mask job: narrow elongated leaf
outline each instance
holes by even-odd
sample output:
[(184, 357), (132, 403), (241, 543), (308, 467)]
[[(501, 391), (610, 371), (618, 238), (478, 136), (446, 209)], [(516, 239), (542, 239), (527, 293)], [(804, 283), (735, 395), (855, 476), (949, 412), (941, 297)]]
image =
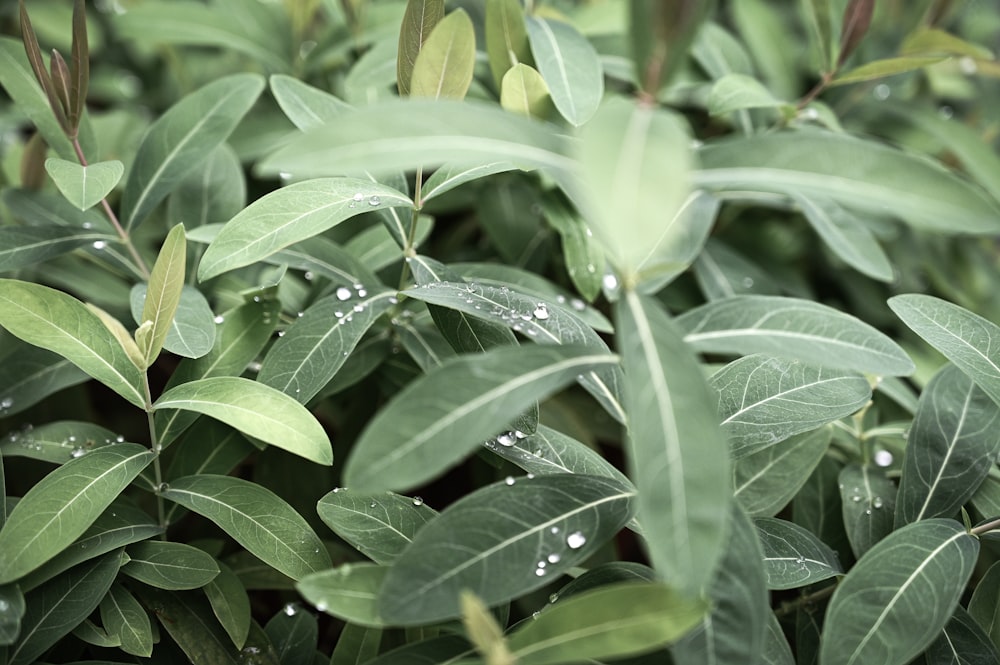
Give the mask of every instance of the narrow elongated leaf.
[(845, 467), (839, 475), (839, 485), (844, 526), (853, 551), (859, 557), (892, 531), (897, 490), (895, 484), (887, 478), (884, 469), (870, 465), (851, 464)]
[(263, 90), (264, 82), (260, 76), (253, 74), (237, 74), (214, 81), (180, 100), (151, 125), (139, 146), (123, 192), (121, 217), (126, 228), (131, 228), (142, 221), (183, 179), (191, 169), (208, 157), (230, 134)]
[(616, 306), (616, 327), (625, 373), (626, 412), (629, 418), (629, 465), (638, 490), (638, 515), (654, 567), (666, 582), (691, 595), (700, 594), (715, 570), (715, 564), (722, 555), (730, 496), (727, 442), (719, 426), (711, 392), (693, 355), (683, 342), (676, 326), (657, 304), (630, 291)]
[(633, 582), (604, 586), (556, 603), (509, 636), (509, 648), (518, 661), (527, 665), (547, 665), (588, 659), (607, 658), (641, 653), (673, 642), (698, 623), (708, 609), (704, 601), (685, 598), (662, 584)]
[(326, 277), (336, 282), (357, 283), (373, 285), (379, 282), (371, 265), (363, 263), (350, 252), (321, 235), (295, 244), (270, 256), (266, 261), (279, 265), (286, 265), (290, 268), (300, 269), (314, 277)]
[(118, 238), (105, 232), (58, 226), (35, 226), (31, 227), (5, 226), (0, 228), (0, 272), (11, 271), (30, 266), (64, 254), (94, 242), (114, 242)]
[(555, 196), (546, 196), (541, 203), (547, 221), (561, 236), (564, 260), (571, 280), (579, 293), (589, 300), (593, 300), (600, 292), (605, 271), (605, 260), (604, 251), (593, 238), (592, 233), (578, 212), (561, 197)]
[(100, 604), (101, 622), (109, 634), (117, 637), (123, 651), (132, 655), (148, 657), (152, 654), (153, 644), (152, 628), (147, 612), (131, 593), (122, 584), (113, 584), (111, 588)]
[(889, 299), (888, 305), (904, 323), (945, 356), (964, 372), (988, 395), (1000, 405), (1000, 354), (995, 349), (994, 340), (1000, 339), (1000, 327), (984, 318), (962, 307), (934, 297), (920, 294), (907, 294)]
[(741, 254), (716, 239), (709, 239), (694, 264), (694, 275), (702, 292), (708, 300), (717, 300), (737, 295), (753, 294), (762, 295), (778, 295), (783, 291), (766, 271)]
[(762, 662), (768, 665), (794, 665), (795, 661), (791, 648), (779, 622), (774, 612), (769, 612), (768, 617), (767, 629), (762, 654)]
[(212, 242), (202, 258), (198, 272), (198, 280), (203, 281), (227, 271), (257, 262), (288, 246), (316, 235), (358, 214), (392, 206), (412, 206), (410, 198), (391, 188), (365, 180), (349, 178), (324, 178), (292, 184), (262, 197), (243, 210), (227, 223)]
[(330, 658), (330, 665), (361, 665), (372, 660), (377, 656), (381, 646), (383, 632), (381, 628), (370, 628), (347, 623), (342, 630)]
[(30, 489), (14, 508), (0, 534), (0, 584), (15, 580), (40, 566), (63, 550), (87, 529), (101, 513), (153, 458), (153, 453), (135, 444), (119, 444), (100, 449), (68, 462), (50, 473)]
[(886, 665), (904, 665), (931, 643), (951, 616), (972, 573), (979, 549), (979, 541), (969, 535), (960, 524), (951, 520), (937, 518), (910, 524), (892, 533), (863, 556), (836, 588), (827, 610), (819, 656), (824, 665), (877, 662)]
[(842, 573), (842, 567), (834, 551), (805, 528), (788, 521), (771, 518), (757, 518), (754, 522), (764, 555), (764, 568), (769, 589), (789, 589), (807, 586)]
[(912, 56), (894, 57), (871, 61), (843, 73), (839, 75), (831, 81), (831, 86), (841, 85), (875, 80), (920, 69), (946, 61), (949, 56), (939, 55), (930, 56)]
[(338, 287), (334, 293), (314, 303), (286, 330), (284, 335), (270, 349), (261, 366), (258, 380), (304, 404), (318, 394), (344, 364), (360, 340), (374, 323), (396, 303), (395, 291), (383, 290), (373, 284), (371, 293), (362, 284)]
[(853, 210), (883, 216), (887, 210), (916, 227), (954, 233), (995, 233), (1000, 227), (997, 206), (963, 180), (936, 164), (871, 141), (865, 141), (842, 134), (815, 132), (771, 133), (720, 141), (703, 147), (699, 152), (702, 169), (694, 174), (694, 185), (714, 190), (746, 190), (781, 194), (825, 197)]
[(871, 397), (871, 390), (866, 378), (856, 373), (812, 367), (793, 360), (780, 359), (762, 355), (752, 355), (737, 360), (715, 373), (709, 380), (709, 385), (719, 393), (718, 410), (724, 432), (729, 436), (731, 455), (738, 458), (753, 454), (790, 436), (815, 429), (827, 423), (850, 415), (868, 403)]
[[(506, 326), (540, 344), (581, 344), (598, 351), (607, 351), (607, 346), (599, 336), (569, 309), (555, 301), (529, 296), (507, 287), (497, 287), (472, 283), (432, 282), (426, 285), (407, 290), (406, 295), (426, 302), (460, 311), (470, 316)], [(621, 405), (620, 386), (623, 376), (617, 366), (585, 373), (580, 382), (617, 421), (624, 422), (624, 413)]]
[(114, 189), (124, 173), (124, 165), (118, 160), (94, 163), (83, 167), (78, 163), (50, 157), (45, 163), (45, 168), (65, 198), (81, 210), (87, 210), (98, 203)]
[(645, 94), (656, 99), (657, 94), (681, 66), (695, 37), (701, 32), (700, 26), (715, 8), (715, 3), (710, 1), (685, 1), (664, 3), (653, 0), (630, 0), (628, 35), (634, 59), (636, 79)]
[[(136, 338), (145, 357), (145, 366), (149, 367), (158, 356), (172, 324), (180, 299), (185, 277), (186, 251), (186, 244), (183, 225), (176, 225), (171, 230), (164, 242), (151, 272), (139, 326), (151, 324), (148, 337), (142, 338), (137, 334)], [(139, 339), (145, 339), (146, 343), (142, 344)]]
[(211, 605), (213, 613), (232, 640), (237, 649), (242, 649), (246, 641), (251, 625), (251, 611), (249, 598), (246, 590), (240, 580), (227, 565), (216, 562), (219, 566), (219, 574), (208, 584), (204, 588), (205, 593)]
[(866, 275), (884, 282), (893, 281), (893, 270), (888, 258), (870, 229), (860, 220), (836, 202), (822, 197), (797, 194), (794, 198), (802, 210), (807, 220), (827, 246), (844, 262)]
[(500, 87), (505, 74), (519, 63), (531, 63), (531, 55), (523, 9), (519, 0), (487, 0), (486, 5), (485, 30), (486, 47), (490, 68), (495, 84)]
[(724, 115), (735, 111), (756, 108), (774, 108), (782, 106), (784, 102), (775, 98), (771, 92), (762, 83), (752, 76), (736, 73), (730, 73), (716, 81), (710, 92), (706, 103), (709, 113), (714, 116)]
[(1000, 408), (955, 365), (947, 365), (931, 381), (922, 392), (915, 417), (909, 430), (896, 506), (895, 522), (897, 526), (928, 518), (953, 516), (976, 491), (995, 461), (1000, 448), (1000, 433), (997, 426), (1000, 421)]
[(995, 665), (1000, 662), (1000, 654), (990, 638), (964, 608), (960, 605), (955, 608), (955, 612), (938, 638), (934, 640), (924, 653), (928, 665), (969, 664)]
[(495, 605), (542, 586), (586, 558), (629, 521), (632, 493), (611, 479), (579, 475), (554, 475), (516, 481), (512, 486), (503, 481), (483, 488), (457, 501), (418, 532), (412, 543), (391, 566), (379, 593), (378, 611), (383, 620), (394, 624), (411, 625), (431, 623), (460, 616), (459, 593), (467, 588), (489, 605)]
[(147, 541), (130, 546), (127, 551), (130, 560), (121, 568), (123, 573), (148, 585), (163, 589), (178, 590), (201, 588), (207, 584), (219, 574), (219, 569), (214, 559), (204, 551), (183, 543), (150, 541)]
[(13, 280), (0, 280), (0, 324), (10, 332), (23, 340), (61, 355), (92, 377), (102, 382), (134, 405), (143, 408), (146, 401), (143, 389), (143, 378), (120, 344), (95, 314), (74, 298), (57, 290), (35, 284)]
[(794, 436), (734, 462), (733, 469), (734, 498), (751, 517), (772, 517), (788, 504), (806, 482), (813, 470), (826, 454), (831, 436), (831, 428), (825, 427), (811, 432)]
[(330, 566), (330, 558), (325, 547), (303, 518), (279, 497), (263, 487), (245, 480), (224, 476), (204, 474), (184, 477), (172, 481), (169, 487), (160, 491), (161, 495), (213, 521), (250, 552), (274, 568), (295, 579)]
[(547, 84), (553, 102), (563, 117), (573, 125), (580, 126), (587, 122), (597, 110), (604, 92), (603, 70), (597, 52), (584, 36), (568, 23), (530, 16), (527, 19), (528, 36), (535, 65)]
[(627, 280), (637, 280), (640, 272), (652, 275), (684, 265), (694, 258), (685, 251), (689, 234), (702, 236), (701, 244), (707, 231), (687, 226), (685, 217), (678, 215), (690, 194), (690, 169), (692, 165), (688, 138), (676, 115), (617, 100), (605, 105), (583, 131), (581, 150), (582, 173), (588, 197), (588, 209), (592, 211), (590, 226), (612, 263)]
[(18, 642), (10, 647), (7, 656), (9, 665), (27, 665), (33, 662), (53, 645), (84, 621), (98, 605), (111, 586), (119, 569), (121, 558), (121, 551), (115, 551), (93, 561), (82, 564), (29, 593), (26, 597), (26, 609)]
[(453, 189), (467, 182), (494, 174), (514, 170), (518, 167), (511, 162), (491, 162), (486, 164), (463, 167), (445, 165), (435, 171), (423, 184), (421, 196), (424, 203)]
[(578, 374), (617, 364), (617, 356), (578, 346), (539, 346), (535, 347), (499, 347), (481, 354), (456, 358), (407, 386), (372, 420), (355, 445), (344, 471), (344, 482), (348, 486), (369, 491), (389, 488), (399, 490), (415, 486), (438, 475), (464, 457), (486, 439), (500, 431), (521, 412), (574, 380)]
[(415, 97), (463, 99), (471, 83), (475, 62), (475, 35), (472, 23), (467, 13), (461, 8), (450, 13), (434, 26), (414, 61), (410, 84), (409, 94)]
[(402, 496), (389, 492), (371, 494), (350, 491), (346, 488), (338, 488), (324, 496), (317, 505), (317, 514), (340, 537), (378, 564), (390, 565), (410, 543), (419, 529), (436, 517), (438, 513), (418, 499)]
[(410, 84), (418, 54), (434, 28), (444, 15), (444, 0), (408, 0), (400, 31), (397, 64), (397, 84), (400, 95), (405, 96), (410, 94)]
[(677, 323), (685, 332), (684, 340), (699, 352), (748, 354), (761, 353), (800, 360), (813, 365), (892, 376), (909, 375), (915, 367), (904, 351), (887, 336), (852, 316), (815, 302), (799, 299), (764, 296), (736, 296), (715, 301), (688, 311), (677, 318)]
[(367, 627), (381, 627), (385, 625), (378, 612), (377, 603), (378, 594), (388, 571), (388, 567), (365, 563), (352, 563), (309, 575), (303, 578), (296, 586), (299, 593), (319, 610), (348, 622)]
[(282, 110), (295, 126), (302, 130), (310, 129), (321, 125), (337, 117), (343, 112), (351, 109), (350, 105), (326, 91), (316, 88), (290, 76), (277, 74), (270, 77), (269, 82), (271, 91)]
[[(181, 289), (178, 304), (164, 340), (163, 348), (172, 353), (188, 358), (199, 358), (211, 350), (215, 341), (216, 327), (213, 314), (205, 296), (194, 286), (184, 284)], [(140, 325), (143, 320), (142, 313), (146, 297), (147, 285), (139, 283), (130, 291), (130, 302), (133, 316)]]
[(1000, 567), (995, 562), (981, 578), (969, 602), (968, 609), (969, 616), (986, 634), (994, 645), (1000, 640), (1000, 619), (997, 615), (996, 606), (1000, 596)]
[(0, 415), (14, 415), (30, 407), (49, 396), (63, 389), (80, 383), (88, 379), (87, 375), (69, 361), (47, 350), (8, 337), (4, 344), (11, 351), (0, 364), (0, 384), (6, 388), (0, 399)]
[(75, 421), (56, 421), (35, 427), (28, 428), (8, 435), (0, 444), (0, 450), (5, 456), (12, 457), (22, 456), (57, 464), (62, 464), (72, 459), (78, 458), (102, 446), (123, 442), (124, 438), (104, 428), (89, 422)]
[(255, 438), (321, 464), (332, 464), (332, 450), (328, 437), (320, 424), (303, 406), (287, 395), (260, 383), (239, 377), (214, 377), (184, 383), (168, 390), (154, 404), (154, 409), (180, 409), (211, 416)]
[(52, 147), (61, 157), (68, 160), (76, 158), (73, 147), (54, 115), (45, 93), (36, 80), (25, 52), (25, 47), (23, 41), (5, 35), (0, 38), (0, 83), (17, 106), (32, 122), (36, 126), (48, 145)]

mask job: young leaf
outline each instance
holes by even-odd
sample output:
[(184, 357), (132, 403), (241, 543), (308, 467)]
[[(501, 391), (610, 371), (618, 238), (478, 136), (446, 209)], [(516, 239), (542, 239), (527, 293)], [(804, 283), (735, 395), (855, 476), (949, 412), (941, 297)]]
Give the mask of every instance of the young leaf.
[(151, 272), (140, 323), (152, 322), (146, 345), (140, 344), (145, 360), (145, 367), (149, 367), (157, 358), (172, 324), (180, 299), (185, 276), (186, 252), (186, 244), (183, 224), (178, 224), (171, 229), (164, 242)]
[(148, 585), (163, 589), (174, 590), (194, 589), (203, 587), (219, 574), (219, 569), (214, 559), (207, 553), (190, 545), (174, 542), (145, 541), (131, 546), (126, 550), (130, 560), (121, 568), (123, 573)]
[(426, 39), (413, 64), (409, 93), (412, 97), (463, 99), (472, 81), (475, 60), (475, 35), (472, 23), (467, 13), (461, 8), (450, 13), (436, 24)]
[(530, 16), (527, 18), (528, 36), (534, 61), (549, 90), (553, 103), (565, 119), (575, 126), (581, 126), (589, 120), (597, 110), (604, 92), (603, 70), (597, 52), (586, 38), (568, 23)]
[(320, 464), (331, 465), (333, 457), (330, 442), (322, 427), (309, 411), (292, 398), (263, 384), (240, 377), (212, 377), (182, 384), (165, 391), (153, 405), (154, 410), (181, 409), (211, 416), (255, 438)]
[(65, 198), (81, 210), (86, 210), (97, 204), (109, 194), (119, 182), (124, 172), (124, 164), (116, 160), (94, 163), (86, 166), (56, 158), (51, 158), (45, 161), (45, 168)]
[(479, 652), (490, 663), (513, 663), (518, 662), (510, 652), (505, 641), (502, 628), (481, 600), (468, 590), (464, 590), (460, 595), (462, 623), (470, 640)]
[(435, 477), (467, 455), (485, 440), (501, 431), (521, 412), (570, 383), (580, 374), (618, 364), (617, 356), (581, 346), (538, 346), (534, 347), (498, 347), (483, 353), (456, 358), (408, 385), (371, 420), (355, 445), (344, 469), (344, 484), (367, 492), (385, 489), (403, 490)]
[(841, 85), (881, 79), (891, 76), (913, 71), (934, 65), (947, 60), (948, 56), (909, 56), (883, 59), (872, 61), (839, 75), (831, 81), (831, 86)]
[(99, 449), (65, 463), (33, 486), (15, 506), (0, 534), (0, 584), (16, 580), (60, 553), (88, 528), (117, 496), (153, 459), (153, 453), (135, 444), (118, 444)]
[(17, 642), (10, 647), (7, 656), (9, 665), (27, 665), (33, 663), (53, 645), (84, 621), (98, 605), (111, 586), (119, 569), (121, 558), (121, 551), (114, 551), (90, 562), (78, 566), (27, 594), (25, 598), (26, 610)]
[(923, 519), (953, 516), (975, 492), (994, 464), (1000, 449), (1000, 435), (996, 429), (1000, 421), (1000, 408), (966, 375), (953, 365), (946, 365), (928, 384), (922, 392), (915, 417), (909, 431), (896, 506), (895, 523), (897, 527)]
[(936, 518), (907, 525), (892, 533), (865, 554), (838, 585), (827, 610), (820, 650), (820, 658), (824, 665), (877, 662), (886, 665), (904, 665), (931, 643), (951, 616), (972, 573), (979, 550), (979, 541), (968, 534), (960, 524), (951, 520)]
[(228, 271), (260, 261), (282, 249), (323, 232), (344, 221), (362, 213), (394, 206), (412, 206), (412, 201), (405, 195), (394, 189), (365, 180), (349, 178), (325, 178), (296, 183), (282, 188), (262, 197), (243, 210), (226, 224), (205, 251), (198, 269), (198, 280), (204, 281)]
[[(208, 353), (212, 348), (215, 340), (216, 326), (210, 306), (205, 296), (195, 287), (185, 283), (181, 289), (177, 307), (163, 343), (163, 348), (172, 353), (187, 358), (198, 358)], [(133, 319), (138, 323), (143, 323), (143, 309), (146, 301), (147, 285), (141, 283), (134, 285), (129, 298)]]
[(485, 32), (486, 48), (491, 72), (496, 85), (502, 89), (502, 81), (507, 71), (519, 64), (531, 64), (531, 55), (525, 22), (524, 11), (519, 0), (486, 0)]
[(638, 492), (638, 514), (653, 565), (666, 582), (692, 596), (700, 593), (709, 581), (722, 552), (730, 498), (727, 442), (719, 426), (711, 392), (695, 359), (673, 323), (657, 303), (629, 291), (616, 305), (616, 328), (625, 374), (626, 412), (628, 416), (628, 461)]
[[(52, 147), (61, 158), (69, 160), (77, 159), (72, 145), (53, 111), (46, 93), (39, 84), (33, 72), (32, 66), (25, 54), (25, 44), (21, 40), (3, 35), (0, 39), (0, 83), (14, 102), (19, 110), (31, 120), (48, 145)], [(45, 71), (44, 62), (40, 67)]]
[(120, 344), (97, 316), (76, 299), (57, 290), (36, 284), (5, 279), (0, 281), (0, 325), (16, 336), (32, 344), (52, 351), (64, 357), (92, 377), (102, 382), (134, 405), (144, 409), (146, 403), (143, 378)]
[(346, 488), (337, 488), (323, 497), (317, 504), (317, 513), (326, 525), (345, 541), (378, 564), (385, 565), (391, 564), (410, 543), (417, 531), (439, 514), (420, 500), (386, 492), (370, 494), (351, 491)]
[(548, 116), (550, 107), (552, 103), (548, 88), (544, 79), (538, 71), (528, 65), (518, 63), (509, 69), (503, 77), (501, 84), (500, 104), (505, 110), (544, 120)]
[(515, 170), (517, 166), (511, 162), (491, 162), (483, 164), (465, 167), (445, 165), (436, 170), (423, 184), (421, 198), (424, 203), (470, 181), (498, 173)]
[(842, 567), (834, 551), (805, 528), (788, 521), (770, 518), (757, 518), (754, 522), (764, 555), (764, 566), (769, 589), (789, 589), (807, 586), (843, 573)]
[(657, 94), (682, 65), (692, 43), (699, 31), (700, 25), (714, 11), (715, 3), (707, 0), (688, 0), (665, 3), (654, 0), (629, 0), (629, 32), (638, 82), (644, 93), (651, 98), (656, 98)]
[(444, 16), (444, 0), (408, 0), (400, 31), (397, 64), (397, 84), (400, 95), (405, 96), (410, 95), (410, 85), (416, 61), (423, 45), (436, 25)]
[[(460, 499), (419, 531), (413, 541), (390, 568), (379, 593), (378, 610), (383, 621), (401, 625), (426, 624), (461, 616), (459, 593), (468, 588), (491, 607), (542, 586), (592, 554), (629, 520), (632, 493), (610, 479), (578, 475), (553, 475), (538, 478), (492, 484)], [(481, 528), (487, 518), (491, 528)]]
[(136, 598), (121, 584), (115, 583), (100, 602), (101, 623), (110, 635), (117, 637), (121, 648), (125, 653), (149, 658), (153, 649), (153, 634), (148, 614)]
[(685, 333), (684, 340), (699, 352), (748, 354), (761, 353), (795, 359), (813, 365), (892, 376), (905, 376), (913, 372), (915, 366), (904, 351), (886, 335), (854, 317), (818, 303), (801, 299), (747, 295), (717, 300), (688, 311), (677, 318), (677, 324)]
[(848, 59), (868, 32), (874, 11), (875, 5), (875, 0), (849, 0), (845, 10), (842, 22), (839, 55), (837, 61), (837, 69)]
[(1000, 338), (1000, 327), (984, 318), (966, 309), (935, 297), (918, 294), (908, 294), (890, 298), (888, 302), (890, 308), (907, 326), (944, 355), (971, 378), (978, 386), (996, 402), (1000, 405), (1000, 354), (995, 350), (995, 340)]
[(719, 393), (718, 410), (724, 432), (730, 437), (730, 455), (736, 459), (755, 453), (790, 436), (815, 429), (825, 424), (853, 414), (871, 400), (871, 390), (867, 380), (857, 373), (812, 367), (793, 360), (780, 359), (762, 355), (750, 355), (733, 362), (716, 372), (709, 380), (710, 386)]
[(796, 193), (793, 197), (801, 208), (806, 219), (824, 242), (839, 258), (852, 267), (874, 279), (890, 283), (894, 278), (892, 265), (871, 230), (858, 218), (834, 201), (820, 196), (804, 196)]
[(125, 227), (130, 229), (143, 220), (180, 183), (190, 170), (199, 164), (226, 139), (254, 103), (264, 87), (264, 80), (256, 74), (237, 74), (214, 81), (179, 101), (151, 125), (139, 146), (123, 192), (121, 217)]
[(673, 642), (690, 630), (708, 612), (707, 604), (701, 600), (692, 600), (659, 583), (630, 582), (603, 586), (558, 602), (513, 632), (509, 639), (509, 646), (519, 663), (526, 665), (544, 665), (601, 658), (611, 658), (644, 652)]
[(189, 476), (173, 480), (167, 488), (159, 490), (161, 495), (211, 520), (250, 552), (272, 567), (294, 579), (300, 579), (306, 575), (330, 567), (330, 559), (325, 547), (303, 518), (278, 496), (261, 486), (238, 478), (208, 474)]
[(810, 432), (794, 436), (734, 462), (733, 469), (734, 498), (750, 517), (772, 517), (788, 504), (807, 481), (813, 470), (825, 456), (831, 436), (831, 428), (826, 427)]

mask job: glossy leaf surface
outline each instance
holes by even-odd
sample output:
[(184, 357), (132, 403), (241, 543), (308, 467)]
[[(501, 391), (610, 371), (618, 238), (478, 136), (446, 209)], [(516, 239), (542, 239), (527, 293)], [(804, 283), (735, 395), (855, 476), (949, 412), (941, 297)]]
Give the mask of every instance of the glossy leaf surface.
[(424, 504), (421, 498), (411, 498), (388, 492), (370, 494), (352, 491), (346, 488), (338, 488), (322, 497), (317, 506), (317, 512), (322, 520), (340, 537), (378, 564), (390, 565), (412, 541), (415, 534), (439, 513)]
[(809, 475), (826, 454), (831, 436), (831, 428), (825, 427), (815, 431), (793, 436), (758, 452), (734, 461), (733, 468), (734, 498), (751, 517), (773, 517), (789, 502), (808, 480)]
[(130, 560), (123, 566), (123, 573), (148, 585), (163, 589), (174, 590), (194, 589), (203, 587), (219, 574), (219, 569), (213, 558), (202, 550), (183, 543), (169, 542), (146, 541), (130, 546), (127, 551)]
[(764, 555), (764, 568), (769, 589), (786, 589), (803, 587), (843, 573), (841, 565), (835, 552), (827, 545), (806, 529), (791, 522), (772, 518), (757, 518), (754, 522)]

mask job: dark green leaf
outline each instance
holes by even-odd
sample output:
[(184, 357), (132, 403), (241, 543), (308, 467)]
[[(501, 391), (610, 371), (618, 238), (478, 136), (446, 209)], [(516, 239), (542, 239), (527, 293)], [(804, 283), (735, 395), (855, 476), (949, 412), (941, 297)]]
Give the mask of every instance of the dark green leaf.
[(116, 241), (116, 237), (104, 232), (55, 226), (35, 226), (29, 227), (5, 226), (0, 228), (0, 273), (27, 267), (67, 253), (76, 249), (95, 242), (102, 242), (106, 243)]
[(801, 208), (806, 219), (831, 251), (846, 263), (866, 275), (884, 282), (891, 282), (894, 277), (892, 265), (872, 232), (863, 221), (833, 200), (818, 196), (803, 196), (796, 193), (793, 197)]
[(349, 563), (338, 567), (309, 575), (300, 580), (296, 587), (300, 594), (319, 610), (348, 622), (367, 627), (380, 627), (384, 625), (377, 608), (377, 600), (379, 591), (389, 568), (367, 563)]
[(400, 32), (398, 49), (397, 72), (397, 83), (400, 96), (410, 95), (410, 84), (413, 74), (415, 63), (422, 47), (436, 25), (444, 16), (444, 0), (408, 0)]
[(346, 488), (337, 488), (323, 497), (317, 505), (317, 512), (322, 520), (341, 538), (378, 564), (389, 565), (411, 543), (417, 531), (439, 514), (417, 498), (411, 498), (388, 492), (371, 494), (350, 491)]
[(122, 585), (114, 584), (100, 603), (101, 623), (109, 634), (117, 637), (122, 650), (126, 653), (138, 656), (149, 657), (153, 649), (153, 634), (148, 614), (135, 597)]
[(734, 462), (733, 473), (734, 498), (751, 517), (772, 517), (785, 507), (806, 482), (810, 474), (826, 453), (831, 436), (831, 428), (825, 427), (814, 431), (794, 436)]
[(289, 603), (268, 622), (264, 629), (273, 646), (280, 663), (311, 663), (316, 652), (319, 635), (318, 624), (315, 615), (300, 609), (297, 604)]
[(342, 630), (330, 659), (330, 665), (361, 665), (373, 660), (378, 654), (381, 643), (383, 632), (381, 628), (370, 628), (347, 623)]
[(955, 612), (940, 635), (931, 644), (924, 653), (928, 665), (995, 665), (1000, 662), (1000, 655), (988, 636), (968, 612), (959, 605), (955, 608)]
[(1000, 565), (994, 563), (981, 578), (976, 587), (968, 606), (968, 612), (970, 617), (986, 635), (995, 647), (1000, 638), (1000, 619), (997, 612), (997, 605), (1000, 600)]
[(17, 584), (0, 585), (0, 653), (4, 653), (3, 647), (14, 643), (20, 632), (21, 622), (26, 610), (25, 599)]
[(167, 218), (184, 224), (186, 229), (192, 229), (213, 223), (222, 223), (234, 216), (246, 205), (246, 182), (238, 156), (226, 143), (217, 147), (206, 159), (175, 188), (168, 198)]
[(892, 531), (897, 489), (894, 483), (887, 478), (884, 469), (869, 465), (850, 464), (842, 470), (839, 477), (842, 511), (845, 529), (855, 555), (859, 557)]
[(21, 112), (28, 116), (48, 144), (64, 159), (75, 159), (76, 157), (71, 143), (54, 115), (46, 94), (38, 84), (25, 53), (25, 47), (22, 41), (5, 35), (0, 38), (0, 83)]
[(718, 300), (737, 295), (778, 295), (782, 292), (778, 285), (764, 269), (752, 262), (744, 256), (716, 239), (710, 238), (694, 263), (694, 275), (702, 292), (708, 300)]
[(58, 464), (80, 457), (97, 448), (125, 441), (111, 431), (92, 423), (77, 421), (57, 421), (34, 427), (28, 428), (12, 433), (0, 443), (0, 449), (7, 458), (21, 456)]
[(781, 626), (774, 612), (769, 612), (768, 617), (767, 628), (762, 655), (762, 662), (766, 665), (795, 665), (795, 659)]
[(251, 612), (250, 601), (246, 590), (240, 580), (230, 568), (224, 564), (217, 562), (219, 569), (219, 574), (203, 588), (209, 601), (214, 614), (231, 639), (236, 648), (241, 649), (246, 642), (251, 623)]
[(789, 589), (807, 586), (843, 573), (837, 554), (827, 545), (806, 529), (791, 522), (772, 518), (756, 518), (754, 522), (764, 555), (764, 568), (769, 589)]
[(122, 568), (123, 573), (153, 587), (170, 590), (181, 590), (201, 588), (207, 584), (219, 574), (219, 569), (214, 559), (203, 551), (184, 543), (172, 542), (147, 541), (128, 546), (127, 551), (130, 560)]

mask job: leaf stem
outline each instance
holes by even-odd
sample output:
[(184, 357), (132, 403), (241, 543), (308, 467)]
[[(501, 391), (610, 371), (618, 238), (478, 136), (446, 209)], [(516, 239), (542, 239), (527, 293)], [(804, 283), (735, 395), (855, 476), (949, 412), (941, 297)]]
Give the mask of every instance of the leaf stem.
[[(422, 166), (417, 168), (415, 177), (413, 202), (414, 202), (411, 215), (411, 224), (408, 232), (408, 236), (404, 250), (405, 257), (408, 258), (414, 255), (414, 246), (419, 215), (422, 208), (422, 188), (423, 170)], [(405, 289), (406, 281), (410, 274), (409, 263), (405, 260), (401, 271), (399, 285), (399, 290)]]
[(782, 603), (780, 607), (774, 610), (776, 616), (779, 618), (789, 615), (817, 601), (824, 600), (833, 594), (837, 587), (837, 584), (833, 584), (817, 591), (800, 597), (793, 601), (789, 601)]
[(971, 529), (970, 533), (971, 535), (978, 536), (987, 532), (1000, 528), (1000, 518), (998, 518)]
[(162, 448), (157, 437), (154, 419), (154, 413), (147, 371), (143, 375), (143, 382), (146, 395), (146, 409), (147, 422), (151, 446), (151, 450), (154, 454), (153, 465), (157, 511), (157, 521), (163, 530), (160, 536), (161, 540), (166, 540), (166, 519), (164, 501), (161, 494), (161, 489), (163, 485), (163, 476), (160, 461), (160, 455)]

